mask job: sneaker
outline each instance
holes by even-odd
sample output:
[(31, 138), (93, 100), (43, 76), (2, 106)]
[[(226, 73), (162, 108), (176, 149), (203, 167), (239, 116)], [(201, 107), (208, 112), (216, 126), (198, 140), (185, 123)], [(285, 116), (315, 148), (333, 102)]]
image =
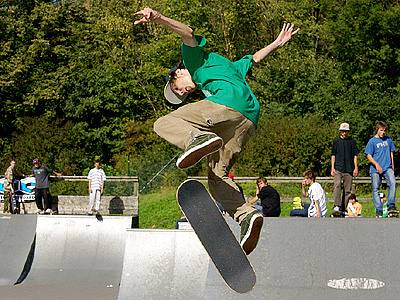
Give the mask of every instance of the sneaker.
[(388, 210), (388, 217), (391, 218), (398, 218), (399, 216), (399, 212), (396, 207), (397, 206), (393, 205), (389, 207)]
[(206, 133), (208, 134), (203, 134), (194, 138), (190, 145), (186, 148), (185, 152), (179, 157), (176, 163), (177, 167), (181, 169), (189, 168), (197, 163), (204, 157), (219, 150), (222, 146), (223, 142), (221, 138), (215, 134), (211, 133)]
[(45, 212), (43, 210), (39, 209), (36, 211), (36, 214), (42, 214)]
[(261, 230), (263, 223), (263, 216), (258, 211), (254, 211), (245, 217), (241, 223), (241, 240), (240, 244), (246, 254), (249, 255), (255, 248), (258, 242)]
[(341, 211), (339, 206), (334, 206), (333, 209), (331, 216), (331, 217), (335, 218), (339, 218), (344, 216), (342, 211)]
[(52, 212), (53, 211), (49, 208), (45, 210), (46, 215), (47, 214), (51, 214)]

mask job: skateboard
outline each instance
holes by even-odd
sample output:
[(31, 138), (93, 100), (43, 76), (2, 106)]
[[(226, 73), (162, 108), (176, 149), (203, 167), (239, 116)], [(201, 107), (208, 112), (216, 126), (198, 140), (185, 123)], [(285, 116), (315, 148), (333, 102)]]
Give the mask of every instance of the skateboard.
[(256, 275), (248, 259), (222, 215), (216, 204), (202, 183), (196, 180), (190, 179), (182, 183), (177, 190), (177, 197), (178, 203), (187, 219), (213, 262), (223, 279), (230, 288), (239, 293), (245, 293), (251, 290), (256, 282)]

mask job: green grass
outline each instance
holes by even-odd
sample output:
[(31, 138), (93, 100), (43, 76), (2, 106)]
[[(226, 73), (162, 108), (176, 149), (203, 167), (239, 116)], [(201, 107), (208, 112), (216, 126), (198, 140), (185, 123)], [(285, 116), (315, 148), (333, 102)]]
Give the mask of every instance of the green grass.
[(175, 188), (167, 188), (155, 193), (145, 194), (140, 196), (139, 201), (139, 224), (140, 228), (166, 228), (170, 229), (175, 228), (175, 224), (176, 220), (180, 218), (182, 214), (178, 205), (175, 198), (176, 198), (175, 194), (176, 192)]
[[(182, 215), (175, 198), (176, 190), (173, 186), (169, 188), (165, 188), (157, 192), (141, 195), (139, 202), (139, 218), (140, 228), (146, 228), (171, 229), (175, 228), (175, 223)], [(367, 202), (362, 202), (363, 208), (363, 217), (375, 217), (375, 210), (372, 201)], [(292, 209), (292, 202), (281, 202), (281, 217), (289, 217), (290, 210)], [(328, 202), (328, 215), (330, 215), (333, 207), (333, 202)], [(249, 195), (248, 194), (245, 188), (245, 195)]]

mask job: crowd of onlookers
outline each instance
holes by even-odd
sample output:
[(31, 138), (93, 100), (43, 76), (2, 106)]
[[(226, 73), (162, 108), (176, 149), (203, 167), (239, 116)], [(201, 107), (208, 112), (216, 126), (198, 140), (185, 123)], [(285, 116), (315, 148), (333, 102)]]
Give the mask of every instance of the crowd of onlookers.
[[(30, 175), (27, 176), (34, 178), (34, 187), (33, 185), (35, 203), (37, 208), (36, 213), (39, 214), (50, 214), (57, 213), (57, 208), (52, 199), (49, 189), (49, 181), (50, 175), (61, 176), (62, 174), (53, 170), (36, 158), (33, 161), (33, 167)], [(9, 166), (6, 171), (4, 176), (3, 191), (3, 214), (12, 214), (26, 213), (24, 202), (20, 200), (17, 200), (16, 193), (18, 191), (15, 185), (17, 181), (16, 178), (22, 178), (26, 176), (16, 170), (16, 160), (12, 159)], [(96, 160), (94, 168), (91, 169), (87, 177), (88, 181), (89, 202), (87, 214), (99, 213), (101, 197), (104, 191), (104, 184), (106, 177), (101, 165), (100, 161)]]
[[(375, 209), (376, 218), (387, 217), (398, 217), (398, 212), (395, 204), (396, 182), (394, 172), (394, 153), (396, 149), (391, 138), (386, 135), (387, 127), (386, 122), (378, 121), (375, 127), (375, 134), (369, 141), (365, 149), (364, 153), (370, 164), (369, 172), (372, 185), (372, 197)], [(334, 205), (331, 217), (358, 217), (362, 215), (362, 207), (352, 189), (353, 185), (353, 177), (358, 176), (358, 157), (359, 153), (355, 141), (349, 137), (350, 127), (348, 123), (341, 123), (339, 129), (339, 136), (332, 142), (331, 165), (331, 175), (334, 181), (333, 192)], [(303, 175), (301, 186), (301, 193), (304, 200), (308, 197), (309, 201), (304, 201), (299, 197), (293, 198), (293, 206), (290, 216), (317, 217), (327, 217), (326, 193), (322, 187), (316, 180), (316, 175), (312, 170), (308, 170)], [(280, 217), (280, 197), (278, 192), (268, 184), (265, 178), (261, 177), (256, 180), (256, 197), (249, 198), (248, 202), (263, 213), (264, 217)], [(386, 181), (388, 188), (388, 197), (380, 190), (382, 179)]]
[[(369, 172), (372, 185), (372, 198), (377, 218), (389, 216), (399, 216), (395, 203), (396, 183), (394, 172), (394, 153), (396, 149), (391, 138), (386, 135), (387, 127), (386, 123), (378, 121), (375, 128), (375, 135), (371, 138), (366, 146), (364, 153), (370, 164)], [(362, 215), (362, 207), (352, 189), (354, 177), (358, 176), (358, 157), (359, 153), (355, 141), (349, 137), (350, 127), (348, 123), (341, 123), (339, 129), (339, 136), (332, 142), (331, 159), (331, 175), (333, 179), (333, 199), (334, 205), (331, 217), (357, 217)], [(316, 180), (316, 175), (313, 170), (308, 170), (303, 175), (301, 186), (301, 194), (304, 200), (308, 197), (309, 201), (305, 201), (298, 197), (293, 198), (293, 208), (289, 215), (293, 216), (316, 217), (327, 217), (327, 205), (326, 193), (322, 187)], [(57, 176), (61, 175), (42, 163), (39, 159), (34, 159), (31, 175), (35, 178), (35, 200), (38, 214), (50, 214), (55, 212), (49, 190), (49, 176), (53, 174)], [(276, 189), (269, 185), (265, 177), (259, 177), (256, 182), (256, 196), (246, 199), (248, 203), (258, 210), (262, 212), (265, 217), (277, 217), (281, 215), (280, 196)], [(89, 203), (87, 212), (89, 215), (98, 212), (100, 208), (100, 200), (104, 190), (105, 173), (101, 167), (100, 161), (96, 161), (94, 168), (89, 171), (88, 180)], [(13, 158), (4, 175), (4, 198), (3, 213), (19, 213), (24, 210), (23, 203), (13, 203), (12, 198), (15, 192), (14, 181), (17, 176), (26, 176), (16, 171), (16, 162)], [(380, 190), (382, 179), (386, 181), (388, 188), (388, 197)]]

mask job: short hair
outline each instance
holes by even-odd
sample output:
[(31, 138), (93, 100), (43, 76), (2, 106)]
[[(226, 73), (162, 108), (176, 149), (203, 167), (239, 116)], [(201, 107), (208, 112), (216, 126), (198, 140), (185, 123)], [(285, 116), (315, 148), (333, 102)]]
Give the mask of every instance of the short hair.
[(267, 183), (267, 181), (265, 177), (261, 176), (257, 178), (256, 183), (257, 184), (261, 182), (265, 183), (266, 185)]
[(310, 179), (314, 181), (315, 181), (316, 177), (316, 176), (315, 172), (311, 169), (308, 170), (303, 173), (303, 177)]
[(355, 194), (353, 193), (351, 193), (348, 199), (348, 200), (352, 200), (353, 199), (357, 202), (358, 201)]
[(179, 61), (174, 67), (170, 69), (167, 76), (166, 77), (166, 81), (174, 82), (176, 79), (176, 71), (179, 69), (185, 69), (185, 67), (182, 61)]
[(381, 121), (377, 121), (375, 124), (375, 129), (376, 133), (380, 128), (383, 128), (387, 130), (388, 129), (388, 125), (385, 122)]

